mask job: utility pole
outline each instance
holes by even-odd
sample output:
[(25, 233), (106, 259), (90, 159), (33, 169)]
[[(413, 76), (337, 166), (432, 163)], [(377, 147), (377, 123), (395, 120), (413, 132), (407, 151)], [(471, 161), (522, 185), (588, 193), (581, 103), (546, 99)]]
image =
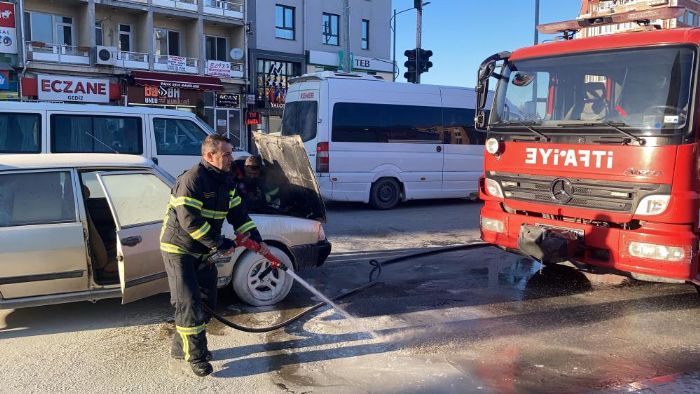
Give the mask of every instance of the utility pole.
[(422, 0), (414, 1), (417, 12), (417, 17), (416, 40), (416, 49), (417, 47), (416, 54), (416, 83), (420, 85), (420, 80), (419, 55), (421, 51), (422, 22), (422, 8), (423, 4)]
[(397, 67), (396, 58), (396, 25), (397, 21), (396, 20), (396, 16), (397, 14), (396, 9), (393, 9), (393, 45), (393, 49), (392, 62), (393, 66), (392, 73), (392, 81), (394, 81), (395, 83), (397, 73), (396, 69), (399, 67)]
[(535, 16), (534, 41), (534, 45), (538, 45), (538, 31), (537, 26), (539, 25), (540, 11), (540, 0), (535, 0)]
[(350, 72), (352, 68), (351, 67), (350, 42), (350, 9), (349, 0), (343, 0), (344, 27), (344, 50), (345, 54), (344, 59), (344, 72)]

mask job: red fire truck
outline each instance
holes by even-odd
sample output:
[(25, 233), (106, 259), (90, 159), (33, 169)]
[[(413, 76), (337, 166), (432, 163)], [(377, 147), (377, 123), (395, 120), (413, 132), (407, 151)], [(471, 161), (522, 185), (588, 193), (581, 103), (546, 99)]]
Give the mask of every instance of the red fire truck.
[[(563, 22), (555, 27), (564, 33), (566, 39), (493, 55), (483, 62), (478, 73), (476, 125), (487, 132), (484, 172), (479, 193), (484, 203), (481, 213), (481, 235), (483, 240), (510, 251), (533, 257), (547, 265), (569, 260), (580, 268), (595, 272), (625, 273), (641, 280), (700, 283), (698, 260), (700, 209), (698, 193), (700, 189), (700, 119), (698, 83), (700, 29), (651, 30), (570, 40), (571, 32), (582, 27), (625, 20), (598, 20)], [(495, 97), (489, 113), (485, 107), (489, 80), (497, 80)]]

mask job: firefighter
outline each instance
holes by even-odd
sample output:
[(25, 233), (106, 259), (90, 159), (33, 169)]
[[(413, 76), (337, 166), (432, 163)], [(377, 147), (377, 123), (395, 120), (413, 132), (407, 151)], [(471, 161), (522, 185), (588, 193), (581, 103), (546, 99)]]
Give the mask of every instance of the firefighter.
[(265, 173), (262, 165), (262, 161), (261, 157), (257, 155), (247, 157), (244, 166), (244, 175), (241, 182), (238, 183), (238, 190), (245, 200), (247, 206), (260, 210), (266, 207), (280, 207), (280, 190), (278, 185), (272, 185), (273, 181), (270, 178), (270, 174)]
[(168, 278), (171, 295), (171, 301), (175, 308), (175, 318), (176, 332), (172, 340), (171, 357), (188, 361), (196, 376), (206, 376), (212, 372), (211, 355), (207, 347), (206, 325), (211, 316), (203, 310), (202, 302), (206, 302), (211, 309), (215, 309), (217, 296), (217, 270), (215, 265), (206, 259), (212, 253), (231, 254), (235, 245), (233, 240), (221, 236), (224, 218), (233, 226), (236, 232), (245, 234), (261, 244), (261, 253), (269, 253), (269, 248), (263, 243), (254, 223), (249, 217), (241, 198), (237, 193), (231, 172), (232, 160), (232, 145), (221, 135), (208, 135), (202, 144), (202, 161), (178, 177), (172, 190), (160, 237), (160, 246)]

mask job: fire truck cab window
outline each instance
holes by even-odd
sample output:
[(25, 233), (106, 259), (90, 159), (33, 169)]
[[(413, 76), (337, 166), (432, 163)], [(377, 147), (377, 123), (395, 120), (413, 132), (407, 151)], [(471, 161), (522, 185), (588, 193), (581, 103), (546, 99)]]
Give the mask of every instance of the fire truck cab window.
[(660, 48), (612, 50), (604, 52), (561, 55), (553, 57), (510, 61), (503, 70), (490, 120), (495, 132), (500, 127), (526, 122), (543, 127), (550, 127), (553, 131), (566, 130), (561, 126), (578, 122), (584, 127), (606, 127), (605, 123), (611, 122), (635, 129), (643, 129), (646, 134), (662, 129), (667, 135), (685, 127), (690, 102), (695, 52), (689, 47), (658, 47)]

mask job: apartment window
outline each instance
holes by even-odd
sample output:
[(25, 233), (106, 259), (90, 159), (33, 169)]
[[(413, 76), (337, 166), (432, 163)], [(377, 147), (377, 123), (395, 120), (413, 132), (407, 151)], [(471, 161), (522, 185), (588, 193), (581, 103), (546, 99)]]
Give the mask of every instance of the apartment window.
[(73, 18), (37, 12), (25, 12), (24, 16), (27, 29), (28, 40), (56, 44), (72, 46), (74, 41)]
[(276, 5), (276, 29), (275, 34), (276, 38), (291, 40), (295, 40), (295, 8), (282, 5)]
[(361, 37), (361, 49), (368, 50), (369, 48), (369, 36), (370, 32), (369, 27), (369, 20), (363, 19), (362, 21), (361, 32), (362, 36)]
[(339, 38), (339, 15), (332, 14), (328, 13), (323, 13), (323, 26), (322, 43), (328, 45), (333, 45), (338, 46), (340, 41)]
[(104, 45), (103, 42), (103, 28), (101, 23), (97, 22), (96, 24), (95, 22), (95, 44), (98, 45)]
[(176, 31), (169, 30), (160, 28), (155, 28), (155, 36), (157, 44), (156, 47), (156, 54), (162, 56), (170, 55), (173, 56), (180, 56), (180, 33)]
[(119, 30), (119, 50), (121, 51), (130, 52), (132, 49), (132, 32), (131, 25), (125, 24), (119, 24), (118, 28)]
[(227, 61), (227, 43), (225, 38), (221, 37), (210, 36), (206, 36), (205, 40), (206, 56), (206, 60), (212, 60)]

